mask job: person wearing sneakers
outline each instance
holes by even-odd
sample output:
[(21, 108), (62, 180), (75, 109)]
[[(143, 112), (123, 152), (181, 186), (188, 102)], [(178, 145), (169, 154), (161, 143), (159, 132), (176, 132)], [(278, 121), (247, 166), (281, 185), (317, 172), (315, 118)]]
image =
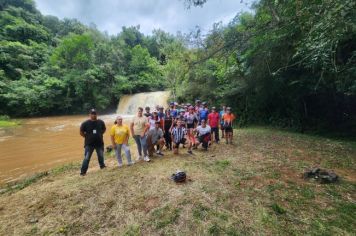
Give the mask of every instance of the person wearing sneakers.
[(212, 107), (212, 111), (208, 116), (208, 123), (211, 128), (211, 132), (212, 136), (214, 133), (214, 141), (217, 143), (219, 143), (219, 123), (220, 119), (219, 117), (219, 113), (216, 112), (216, 108), (214, 107)]
[(164, 134), (161, 128), (160, 127), (160, 122), (158, 121), (156, 121), (154, 129), (150, 129), (147, 136), (148, 150), (149, 155), (150, 157), (153, 156), (154, 148), (155, 145), (159, 146), (158, 147), (157, 154), (163, 156), (162, 149), (165, 143), (164, 138)]
[(171, 132), (173, 125), (173, 118), (170, 113), (170, 111), (168, 108), (165, 112), (164, 123), (164, 132), (165, 142), (167, 149), (172, 150), (172, 145)]
[(224, 105), (223, 104), (222, 109), (219, 113), (220, 121), (220, 127), (222, 134), (222, 138), (225, 138), (225, 132), (224, 123), (223, 116), (226, 112), (226, 106)]
[(129, 130), (128, 126), (123, 124), (123, 118), (119, 115), (116, 119), (116, 124), (111, 127), (110, 133), (112, 145), (113, 149), (114, 148), (115, 152), (118, 162), (119, 167), (123, 166), (122, 165), (121, 150), (123, 148), (127, 159), (128, 165), (132, 165), (133, 163), (131, 159), (131, 155), (130, 150), (128, 143), (130, 133)]
[(186, 140), (185, 138), (186, 132), (186, 128), (181, 125), (181, 121), (179, 120), (178, 119), (177, 124), (172, 130), (172, 138), (174, 145), (173, 150), (174, 154), (178, 154), (179, 145), (182, 144), (184, 145)]
[(104, 148), (103, 135), (106, 131), (106, 127), (104, 121), (97, 119), (97, 113), (95, 109), (91, 109), (89, 113), (90, 118), (81, 124), (80, 129), (80, 134), (84, 139), (84, 158), (82, 164), (81, 171), (80, 175), (82, 176), (86, 175), (91, 157), (95, 148), (96, 151), (100, 168), (102, 169), (106, 167), (104, 163)]
[(196, 128), (196, 130), (198, 137), (199, 142), (198, 142), (197, 146), (199, 146), (199, 144), (202, 144), (202, 148), (203, 146), (204, 150), (207, 150), (208, 148), (211, 137), (211, 127), (208, 125), (207, 124), (206, 120), (202, 119), (204, 120), (201, 120), (201, 125)]
[(231, 108), (229, 107), (227, 107), (227, 111), (226, 112), (223, 116), (225, 132), (226, 138), (225, 136), (226, 142), (227, 145), (230, 141), (230, 144), (232, 144), (233, 130), (233, 122), (235, 119), (235, 115), (231, 113)]
[(194, 111), (194, 107), (190, 105), (188, 114), (185, 115), (187, 130), (187, 134), (189, 141), (188, 153), (191, 154), (192, 154), (192, 147), (196, 145), (196, 141), (195, 137), (194, 132), (193, 132), (196, 127), (198, 122), (198, 118), (195, 112)]
[[(147, 155), (147, 139), (146, 134), (149, 128), (148, 119), (144, 116), (143, 115), (143, 108), (139, 107), (137, 116), (134, 117), (130, 125), (130, 130), (133, 137), (137, 145), (139, 156), (138, 161), (142, 160), (142, 159), (148, 162), (150, 160)], [(143, 150), (144, 158), (142, 158), (142, 157), (142, 152)]]

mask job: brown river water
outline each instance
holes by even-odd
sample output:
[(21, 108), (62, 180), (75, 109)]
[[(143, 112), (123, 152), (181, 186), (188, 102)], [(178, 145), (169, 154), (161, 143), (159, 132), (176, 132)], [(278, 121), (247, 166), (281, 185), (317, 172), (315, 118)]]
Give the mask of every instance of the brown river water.
[[(49, 170), (54, 167), (73, 162), (79, 162), (83, 159), (84, 151), (84, 140), (79, 134), (79, 128), (81, 123), (90, 117), (81, 114), (80, 116), (65, 116), (34, 118), (21, 120), (21, 126), (13, 128), (0, 128), (0, 186), (32, 175), (39, 172)], [(122, 96), (116, 113), (123, 114), (124, 123), (129, 123), (137, 109), (138, 106), (144, 107), (149, 105), (151, 109), (156, 105), (167, 106), (167, 102), (170, 94), (168, 91), (160, 91), (156, 92), (142, 93)], [(118, 114), (105, 115), (98, 114), (98, 118), (104, 120), (106, 124), (107, 130), (104, 136), (104, 140), (105, 146), (110, 145), (110, 141), (109, 130), (114, 123), (115, 118)], [(95, 151), (94, 153), (90, 165), (97, 165), (97, 159)]]
[[(83, 146), (84, 140), (79, 134), (79, 130), (80, 124), (88, 118), (88, 116), (57, 116), (59, 117), (37, 118), (25, 119), (21, 120), (21, 126), (13, 128), (6, 128), (0, 129), (0, 185), (22, 179), (35, 173), (48, 170), (56, 166), (66, 163), (82, 161), (83, 157)], [(107, 131), (104, 135), (104, 142), (106, 146), (110, 144), (109, 128), (113, 125), (116, 114), (108, 115), (99, 115), (98, 118), (104, 120), (107, 127)], [(96, 154), (94, 153), (91, 163), (97, 162)], [(126, 116), (126, 123), (132, 118)]]

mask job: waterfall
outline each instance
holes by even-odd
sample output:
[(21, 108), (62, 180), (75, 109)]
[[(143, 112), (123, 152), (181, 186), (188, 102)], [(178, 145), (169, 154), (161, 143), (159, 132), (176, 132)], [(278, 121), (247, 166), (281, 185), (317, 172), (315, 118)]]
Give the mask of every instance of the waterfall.
[(159, 105), (164, 107), (165, 109), (168, 105), (168, 100), (170, 96), (170, 92), (168, 91), (159, 91), (157, 92), (152, 92), (140, 93), (129, 95), (125, 95), (121, 96), (116, 113), (121, 115), (126, 114), (131, 115), (136, 114), (138, 107), (140, 107), (144, 108), (148, 105), (150, 107), (152, 112), (154, 110), (156, 105)]

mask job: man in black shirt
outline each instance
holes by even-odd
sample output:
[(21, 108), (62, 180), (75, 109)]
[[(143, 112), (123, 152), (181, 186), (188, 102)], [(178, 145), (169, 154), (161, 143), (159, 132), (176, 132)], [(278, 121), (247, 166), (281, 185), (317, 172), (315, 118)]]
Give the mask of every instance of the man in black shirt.
[(84, 146), (85, 150), (84, 154), (84, 158), (81, 169), (81, 175), (83, 176), (86, 174), (92, 154), (95, 148), (97, 154), (100, 167), (102, 169), (106, 167), (104, 163), (104, 148), (103, 135), (106, 131), (106, 127), (104, 121), (97, 119), (97, 113), (95, 109), (90, 109), (90, 118), (81, 124), (80, 131), (80, 135), (85, 138)]

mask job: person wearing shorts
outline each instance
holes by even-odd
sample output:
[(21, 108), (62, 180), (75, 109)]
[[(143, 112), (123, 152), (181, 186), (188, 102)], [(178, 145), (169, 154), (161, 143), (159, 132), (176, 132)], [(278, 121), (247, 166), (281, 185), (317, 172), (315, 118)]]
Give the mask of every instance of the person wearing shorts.
[(173, 148), (174, 154), (178, 154), (179, 145), (182, 144), (184, 145), (186, 140), (185, 135), (186, 137), (187, 131), (186, 133), (186, 128), (181, 125), (181, 121), (179, 120), (178, 119), (177, 124), (172, 130), (172, 132)]
[(216, 108), (214, 107), (212, 107), (212, 111), (208, 116), (208, 123), (211, 128), (211, 131), (212, 137), (214, 133), (214, 141), (217, 143), (219, 143), (219, 123), (220, 119), (219, 117), (219, 113), (216, 112)]
[(220, 119), (220, 128), (222, 132), (222, 138), (225, 138), (225, 132), (224, 123), (223, 116), (226, 112), (226, 106), (224, 105), (223, 104), (222, 109), (219, 113)]
[(207, 150), (208, 148), (211, 137), (211, 128), (204, 119), (202, 120), (201, 121), (201, 125), (199, 125), (196, 129), (196, 130), (198, 137), (198, 147), (200, 143), (201, 145), (202, 143), (202, 148), (203, 146), (204, 150)]
[(147, 140), (149, 157), (152, 157), (153, 155), (154, 149), (155, 151), (154, 146), (156, 145), (158, 146), (156, 154), (163, 156), (162, 149), (164, 145), (165, 141), (164, 140), (164, 134), (161, 128), (160, 127), (160, 122), (158, 121), (156, 121), (154, 129), (149, 130), (147, 137)]
[(233, 122), (235, 119), (235, 115), (231, 113), (231, 108), (229, 107), (227, 107), (227, 111), (223, 116), (224, 124), (226, 139), (226, 144), (232, 144), (233, 130)]
[(194, 129), (196, 128), (198, 122), (198, 118), (195, 112), (194, 113), (194, 108), (195, 107), (191, 106), (189, 108), (188, 114), (185, 115), (187, 130), (187, 134), (189, 142), (188, 153), (191, 154), (192, 154), (192, 147), (196, 145), (196, 141), (194, 133)]

